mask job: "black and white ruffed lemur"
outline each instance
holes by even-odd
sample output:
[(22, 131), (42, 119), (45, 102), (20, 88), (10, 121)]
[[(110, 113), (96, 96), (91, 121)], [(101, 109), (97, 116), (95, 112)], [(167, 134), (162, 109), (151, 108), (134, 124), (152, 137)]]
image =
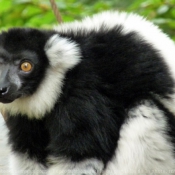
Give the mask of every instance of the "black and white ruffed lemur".
[(7, 124), (9, 131), (9, 143), (11, 147), (10, 166), (11, 175), (140, 175), (175, 175), (175, 43), (157, 27), (140, 16), (123, 12), (104, 12), (87, 18), (79, 22), (65, 23), (52, 30), (41, 30), (29, 28), (13, 28), (0, 33), (0, 109), (8, 115)]

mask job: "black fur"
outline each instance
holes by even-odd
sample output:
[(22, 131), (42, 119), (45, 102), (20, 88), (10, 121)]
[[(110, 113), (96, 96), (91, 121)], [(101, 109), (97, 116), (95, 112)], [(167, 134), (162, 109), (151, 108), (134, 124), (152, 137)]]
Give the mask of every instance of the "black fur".
[(48, 150), (47, 152), (46, 148), (49, 142), (49, 134), (46, 127), (45, 128), (46, 119), (42, 120), (43, 121), (37, 120), (30, 120), (25, 116), (20, 116), (20, 115), (16, 117), (9, 117), (7, 121), (7, 125), (9, 130), (9, 141), (11, 145), (12, 143), (12, 150), (16, 152), (23, 153), (27, 153), (28, 154), (30, 158), (35, 159), (46, 166), (46, 157), (48, 154)]
[[(77, 42), (80, 48), (82, 56), (82, 61), (72, 69), (68, 71), (65, 77), (61, 95), (51, 112), (46, 114), (43, 119), (37, 120), (33, 120), (29, 119), (25, 116), (10, 116), (7, 121), (9, 129), (9, 140), (14, 152), (28, 153), (29, 157), (33, 158), (46, 165), (46, 160), (48, 155), (52, 155), (58, 157), (65, 157), (74, 161), (80, 161), (89, 158), (97, 158), (106, 164), (112, 157), (116, 148), (119, 135), (120, 128), (127, 116), (127, 111), (136, 103), (144, 99), (153, 99), (151, 94), (155, 93), (165, 98), (167, 94), (171, 94), (174, 87), (174, 82), (170, 76), (167, 67), (158, 51), (145, 41), (136, 33), (132, 32), (124, 36), (121, 32), (122, 26), (116, 26), (115, 28), (107, 31), (102, 29), (98, 32), (92, 31), (88, 33), (81, 31), (76, 35), (71, 31), (67, 33), (59, 33), (60, 36), (68, 38), (73, 41)], [(0, 48), (4, 48), (8, 52), (15, 54), (23, 50), (33, 52), (37, 55), (37, 68), (30, 77), (23, 78), (27, 83), (24, 88), (27, 94), (29, 90), (33, 94), (44, 77), (47, 68), (49, 63), (44, 52), (44, 46), (49, 37), (56, 32), (50, 31), (41, 31), (30, 29), (16, 29), (0, 35)], [(174, 137), (174, 125), (172, 125), (169, 134)], [(174, 119), (169, 113), (169, 123), (174, 123)]]

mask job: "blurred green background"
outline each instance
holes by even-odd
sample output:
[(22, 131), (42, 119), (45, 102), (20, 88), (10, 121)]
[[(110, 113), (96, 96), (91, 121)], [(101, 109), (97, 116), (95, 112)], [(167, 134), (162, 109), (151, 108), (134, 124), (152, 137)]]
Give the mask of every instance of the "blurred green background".
[[(87, 15), (91, 15), (98, 12), (106, 10), (119, 10), (138, 13), (144, 16), (158, 25), (175, 40), (175, 0), (56, 0), (57, 5), (60, 10), (62, 17), (64, 22), (72, 21), (76, 19), (80, 19)], [(58, 23), (57, 22), (56, 19), (51, 8), (50, 1), (48, 0), (0, 0), (0, 30), (8, 29), (8, 28), (16, 26), (29, 27), (49, 28)]]

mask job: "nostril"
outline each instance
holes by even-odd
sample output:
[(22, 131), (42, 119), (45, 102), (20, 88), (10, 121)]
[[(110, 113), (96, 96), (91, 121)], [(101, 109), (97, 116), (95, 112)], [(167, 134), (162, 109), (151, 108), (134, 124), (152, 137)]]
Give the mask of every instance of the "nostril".
[(8, 87), (1, 87), (0, 89), (0, 93), (1, 95), (5, 95), (8, 91)]

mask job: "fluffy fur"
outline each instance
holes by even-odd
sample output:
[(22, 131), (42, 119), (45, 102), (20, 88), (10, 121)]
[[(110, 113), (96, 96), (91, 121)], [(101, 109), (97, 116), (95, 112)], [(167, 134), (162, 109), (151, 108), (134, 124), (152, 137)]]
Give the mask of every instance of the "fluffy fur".
[[(4, 86), (3, 81), (10, 82), (14, 88), (9, 88), (9, 92), (4, 95), (4, 89), (0, 90), (0, 101), (9, 103), (1, 103), (0, 108), (9, 115), (7, 122), (9, 130), (9, 141), (13, 154), (11, 160), (12, 175), (25, 175), (26, 171), (31, 175), (128, 175), (148, 174), (152, 173), (156, 175), (164, 174), (175, 175), (175, 119), (174, 100), (175, 66), (174, 62), (175, 50), (175, 44), (161, 30), (141, 17), (133, 14), (114, 12), (105, 12), (87, 18), (80, 22), (76, 22), (60, 25), (53, 30), (47, 31), (32, 29), (11, 29), (0, 34), (0, 69), (2, 74), (4, 65), (8, 66), (4, 77), (0, 79), (0, 88)], [(32, 62), (33, 68), (31, 72), (27, 73), (21, 72), (19, 65), (25, 60)]]
[(138, 174), (150, 174), (163, 175), (161, 174), (171, 175), (175, 173), (175, 160), (173, 152), (174, 152), (174, 144), (170, 143), (171, 138), (167, 132), (168, 132), (167, 128), (169, 128), (167, 120), (167, 116), (173, 120), (175, 120), (171, 114), (166, 113), (166, 111), (162, 112), (158, 106), (154, 103), (150, 101), (145, 101), (135, 107), (128, 112), (128, 118), (126, 122), (122, 127), (120, 133), (120, 138), (118, 142), (118, 147), (116, 150), (115, 156), (106, 169), (104, 175), (125, 174), (123, 175)]

